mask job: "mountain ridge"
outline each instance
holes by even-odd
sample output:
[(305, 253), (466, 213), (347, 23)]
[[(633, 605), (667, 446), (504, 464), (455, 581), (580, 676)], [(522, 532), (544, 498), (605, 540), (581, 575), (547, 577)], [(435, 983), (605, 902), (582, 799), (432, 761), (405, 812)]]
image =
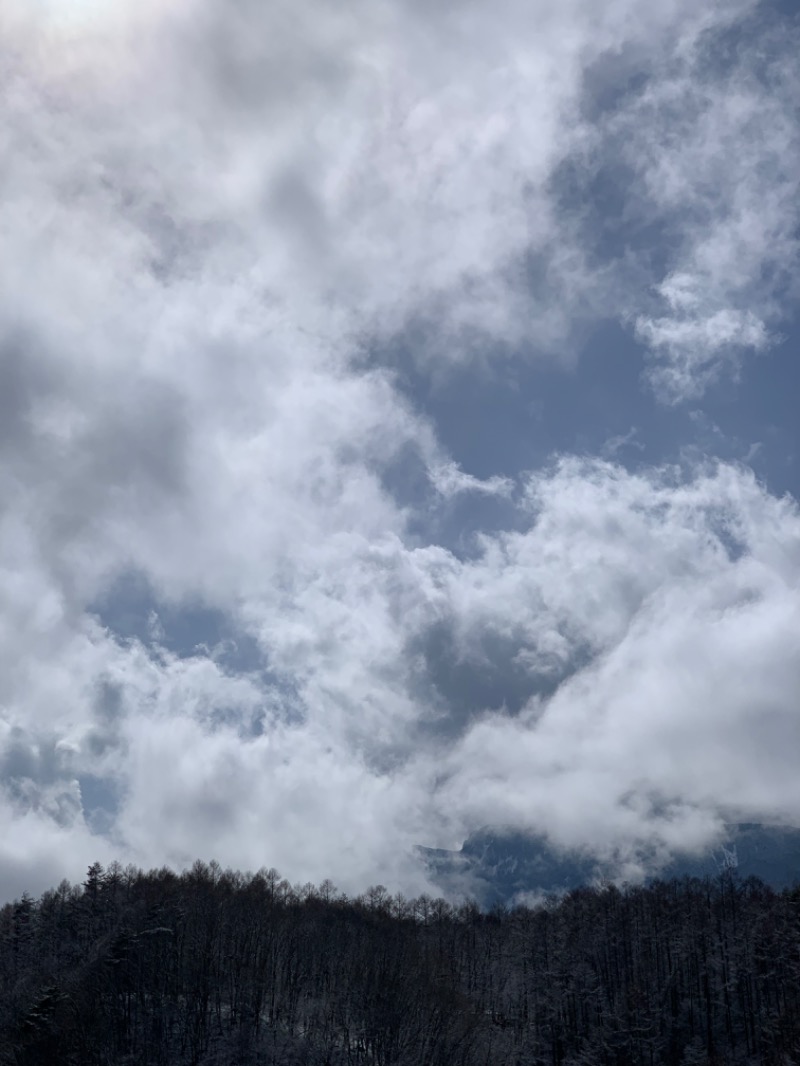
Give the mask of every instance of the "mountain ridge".
[[(458, 851), (417, 846), (416, 852), (432, 881), (445, 895), (473, 897), (483, 906), (508, 905), (551, 893), (559, 894), (584, 885), (625, 880), (619, 869), (586, 851), (554, 848), (543, 835), (518, 833), (485, 827), (472, 834)], [(642, 880), (645, 884), (674, 878), (715, 876), (725, 869), (735, 868), (741, 878), (757, 877), (774, 889), (787, 888), (800, 881), (800, 827), (748, 822), (726, 824), (726, 835), (703, 853), (677, 852), (667, 864), (652, 863), (651, 869)]]

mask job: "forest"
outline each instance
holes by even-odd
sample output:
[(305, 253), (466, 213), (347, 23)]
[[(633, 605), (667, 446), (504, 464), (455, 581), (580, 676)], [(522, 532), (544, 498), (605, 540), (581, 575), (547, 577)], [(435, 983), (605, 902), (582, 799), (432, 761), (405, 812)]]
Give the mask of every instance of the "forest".
[(347, 898), (331, 884), (292, 886), (273, 869), (246, 875), (199, 861), (185, 873), (93, 864), (81, 886), (65, 881), (36, 900), (27, 895), (0, 909), (0, 1066), (409, 1066), (668, 1066), (800, 1063), (800, 887), (778, 893), (754, 878), (743, 880), (730, 870), (714, 878), (654, 882), (648, 886), (582, 888), (532, 907), (480, 909), (473, 903), (454, 904), (424, 895), (410, 900), (374, 886), (357, 898)]

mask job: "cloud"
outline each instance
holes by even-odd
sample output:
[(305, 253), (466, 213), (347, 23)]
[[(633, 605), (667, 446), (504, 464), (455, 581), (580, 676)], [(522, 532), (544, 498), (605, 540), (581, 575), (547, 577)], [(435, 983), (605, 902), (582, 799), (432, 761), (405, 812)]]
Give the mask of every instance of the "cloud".
[(790, 635), (800, 607), (797, 591), (800, 515), (793, 501), (771, 499), (744, 469), (725, 465), (686, 479), (669, 470), (633, 476), (610, 464), (565, 460), (550, 477), (536, 476), (530, 487), (537, 520), (530, 530), (487, 543), (484, 557), (458, 585), (467, 603), (465, 641), (492, 629), (505, 633), (534, 672), (554, 671), (564, 679), (551, 697), (534, 697), (518, 716), (488, 716), (471, 728), (450, 755), (441, 802), (470, 812), (472, 818), (523, 828), (533, 824), (558, 842), (595, 848), (662, 846), (667, 850), (714, 814), (796, 818), (799, 799), (790, 764), (800, 725), (795, 694), (798, 665)]
[[(798, 257), (798, 174), (800, 170), (800, 140), (794, 107), (798, 92), (797, 70), (777, 36), (797, 29), (760, 22), (757, 15), (731, 38), (710, 35), (676, 62), (666, 76), (652, 80), (620, 120), (627, 134), (627, 156), (643, 183), (647, 205), (670, 219), (675, 247), (663, 279), (654, 287), (659, 309), (636, 315), (636, 333), (651, 349), (650, 381), (669, 403), (697, 397), (724, 372), (735, 372), (745, 352), (762, 352), (776, 339), (775, 330), (785, 313), (785, 294), (794, 288)], [(753, 37), (746, 48), (741, 36), (749, 32)]]
[[(194, 0), (174, 7), (155, 2), (86, 19), (66, 3), (41, 16), (15, 1), (0, 16), (4, 82), (0, 273), (0, 838), (9, 891), (41, 888), (97, 859), (182, 864), (201, 854), (238, 866), (278, 865), (293, 879), (334, 877), (353, 892), (378, 879), (413, 892), (426, 884), (410, 853), (415, 842), (450, 843), (490, 819), (608, 846), (710, 831), (723, 807), (789, 817), (799, 806), (785, 763), (794, 739), (797, 513), (737, 467), (631, 474), (618, 465), (566, 457), (516, 483), (501, 471), (478, 478), (449, 455), (409, 376), (442, 381), (541, 358), (574, 367), (578, 334), (610, 316), (630, 320), (652, 352), (651, 378), (668, 399), (703, 391), (734, 347), (767, 345), (791, 261), (791, 134), (758, 132), (785, 118), (791, 71), (780, 58), (774, 97), (738, 63), (711, 85), (700, 78), (702, 43), (745, 10), (685, 3), (545, 6), (405, 3), (288, 6)], [(631, 214), (679, 233), (662, 264), (593, 244), (600, 193), (580, 204), (556, 187), (569, 165), (589, 185), (603, 167), (603, 138), (630, 141)], [(471, 538), (427, 535), (456, 505), (502, 503), (507, 524)], [(688, 174), (724, 178), (679, 226)], [(766, 182), (759, 231), (752, 175), (765, 173), (775, 144), (790, 153)], [(722, 166), (730, 139), (757, 132), (754, 161)], [(606, 80), (608, 103), (593, 116), (586, 108), (590, 83)], [(654, 63), (652, 79), (631, 89), (627, 77)], [(714, 773), (701, 772), (713, 745)]]
[[(256, 634), (271, 671), (232, 674), (203, 654), (180, 659), (154, 644), (121, 643), (95, 625), (46, 658), (32, 650), (30, 631), (17, 636), (35, 670), (6, 702), (5, 717), (32, 723), (27, 737), (14, 734), (15, 772), (7, 781), (7, 804), (21, 817), (59, 826), (64, 847), (88, 840), (74, 784), (84, 773), (108, 780), (118, 796), (118, 812), (96, 849), (142, 862), (184, 863), (209, 849), (225, 863), (255, 866), (272, 861), (300, 880), (331, 874), (352, 891), (376, 876), (412, 891), (425, 885), (409, 854), (419, 839), (452, 844), (486, 821), (544, 832), (557, 842), (635, 857), (710, 837), (724, 817), (796, 818), (800, 807), (793, 764), (798, 734), (796, 633), (800, 563), (800, 516), (794, 503), (771, 498), (744, 469), (724, 466), (687, 477), (668, 470), (632, 476), (613, 464), (567, 460), (528, 483), (525, 530), (486, 537), (476, 559), (460, 560), (441, 548), (411, 548), (394, 539), (379, 547), (336, 536), (276, 598), (251, 597), (240, 618)], [(498, 667), (520, 695), (503, 708), (464, 699), (478, 679)], [(30, 752), (47, 743), (57, 762), (34, 764)], [(436, 632), (449, 633), (447, 644), (430, 640)]]
[(634, 425), (626, 432), (628, 433), (616, 435), (609, 439), (604, 443), (602, 451), (604, 458), (613, 459), (621, 452), (627, 449), (633, 448), (640, 451), (644, 449), (642, 442), (638, 439), (639, 431)]
[(431, 480), (435, 488), (443, 497), (448, 498), (462, 492), (475, 492), (490, 495), (508, 496), (512, 489), (512, 482), (507, 478), (500, 476), (496, 476), (483, 480), (468, 474), (458, 468), (457, 464), (449, 462), (432, 469), (430, 473)]
[[(739, 68), (710, 84), (702, 69), (709, 41), (751, 5), (704, 8), (674, 0), (654, 11), (634, 2), (602, 9), (576, 1), (554, 12), (507, 0), (500, 16), (465, 2), (431, 15), (412, 4), (350, 5), (331, 14), (312, 1), (264, 10), (243, 0), (225, 7), (197, 0), (173, 11), (153, 4), (136, 18), (100, 18), (92, 34), (74, 32), (34, 23), (27, 46), (14, 58), (8, 147), (18, 161), (6, 200), (22, 248), (35, 251), (27, 219), (38, 216), (41, 240), (83, 253), (80, 289), (100, 300), (108, 278), (98, 276), (98, 263), (118, 262), (117, 279), (138, 279), (139, 295), (164, 298), (149, 273), (227, 285), (235, 274), (276, 312), (334, 341), (344, 325), (384, 341), (410, 322), (423, 322), (428, 340), (416, 354), (423, 363), (462, 363), (501, 345), (572, 359), (574, 332), (599, 316), (638, 314), (655, 279), (644, 263), (633, 280), (622, 262), (589, 256), (584, 221), (596, 225), (602, 205), (591, 194), (566, 213), (554, 187), (565, 163), (574, 163), (589, 181), (605, 162), (597, 145), (620, 144), (650, 211), (674, 221), (676, 204), (704, 168), (704, 188), (724, 171), (717, 215), (696, 220), (714, 245), (723, 240), (718, 225), (735, 222), (756, 270), (763, 258), (752, 242), (787, 242), (784, 208), (792, 209), (791, 157), (770, 178), (770, 211), (762, 215), (764, 234), (752, 233), (751, 187), (777, 151), (791, 147), (791, 49), (784, 43), (769, 70), (784, 88), (749, 83)], [(621, 93), (618, 107), (595, 122), (586, 120), (587, 73), (605, 62), (606, 81), (654, 71), (643, 93)], [(732, 139), (758, 132), (759, 159), (725, 166)], [(58, 256), (46, 275), (69, 285), (70, 266)], [(711, 246), (692, 270), (708, 280)]]

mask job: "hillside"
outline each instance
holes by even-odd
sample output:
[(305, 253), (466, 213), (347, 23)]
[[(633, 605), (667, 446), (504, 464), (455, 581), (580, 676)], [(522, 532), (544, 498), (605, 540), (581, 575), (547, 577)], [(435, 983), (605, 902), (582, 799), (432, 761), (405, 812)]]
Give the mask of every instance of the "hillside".
[(629, 889), (580, 889), (542, 907), (482, 912), (472, 903), (455, 908), (443, 900), (394, 898), (378, 885), (356, 899), (345, 898), (329, 883), (292, 887), (273, 870), (247, 876), (198, 863), (185, 874), (92, 866), (83, 887), (63, 884), (36, 901), (26, 897), (0, 910), (0, 1063), (4, 1066), (655, 1066), (783, 1066), (800, 1061), (800, 889), (777, 894), (755, 879), (741, 881), (731, 870), (711, 880), (688, 879)]

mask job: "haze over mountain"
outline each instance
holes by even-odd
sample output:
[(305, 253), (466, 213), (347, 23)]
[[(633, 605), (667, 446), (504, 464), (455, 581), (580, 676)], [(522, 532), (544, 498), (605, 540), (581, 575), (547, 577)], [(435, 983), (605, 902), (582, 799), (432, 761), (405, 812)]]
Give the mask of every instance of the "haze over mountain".
[(560, 895), (583, 886), (604, 886), (614, 882), (636, 884), (696, 878), (717, 878), (726, 871), (733, 871), (738, 879), (756, 878), (776, 890), (787, 889), (800, 885), (800, 829), (746, 823), (726, 826), (724, 833), (709, 847), (691, 855), (678, 847), (667, 863), (652, 852), (639, 854), (634, 862), (626, 855), (599, 856), (590, 850), (557, 850), (544, 839), (486, 829), (473, 833), (458, 852), (420, 847), (419, 854), (438, 889), (449, 897), (475, 899), (481, 906), (534, 904), (550, 894)]
[(800, 825), (800, 467), (798, 282), (800, 37), (796, 4), (747, 0), (511, 0), (422, 3), (417, 0), (3, 0), (0, 11), (0, 897), (8, 899), (81, 877), (92, 861), (186, 868), (199, 856), (242, 870), (273, 864), (294, 882), (333, 880), (352, 893), (378, 882), (410, 894), (436, 889), (414, 846), (456, 850), (485, 825), (546, 838), (551, 848), (634, 863), (713, 848), (729, 822)]

